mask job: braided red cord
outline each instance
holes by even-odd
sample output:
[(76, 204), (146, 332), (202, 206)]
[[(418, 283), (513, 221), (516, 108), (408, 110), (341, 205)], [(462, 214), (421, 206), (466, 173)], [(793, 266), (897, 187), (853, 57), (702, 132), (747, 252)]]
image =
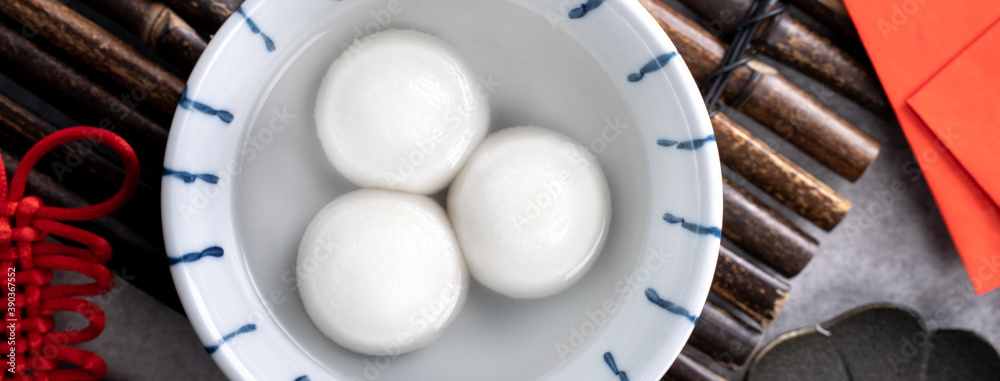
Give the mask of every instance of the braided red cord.
[[(8, 357), (0, 380), (44, 381), (49, 380), (97, 380), (107, 375), (107, 365), (95, 354), (68, 346), (94, 339), (104, 330), (105, 316), (103, 310), (93, 303), (73, 296), (90, 296), (104, 294), (113, 289), (114, 277), (104, 265), (111, 258), (111, 248), (107, 241), (93, 233), (58, 222), (88, 220), (101, 217), (123, 206), (138, 185), (139, 165), (134, 151), (122, 138), (108, 131), (92, 127), (73, 127), (56, 132), (38, 142), (22, 159), (8, 187), (4, 166), (0, 160), (0, 258), (7, 280), (4, 289), (7, 305), (4, 315), (4, 339), (0, 345), (0, 353)], [(125, 168), (124, 185), (111, 199), (96, 205), (74, 209), (45, 206), (36, 196), (23, 197), (29, 173), (42, 156), (59, 145), (79, 140), (91, 140), (106, 145), (121, 157)], [(54, 331), (53, 311), (72, 311), (84, 316), (90, 323), (85, 329), (70, 331)], [(50, 285), (55, 269), (78, 272), (93, 279), (93, 283), (78, 285)], [(78, 243), (85, 248), (69, 246), (45, 241), (51, 235)]]

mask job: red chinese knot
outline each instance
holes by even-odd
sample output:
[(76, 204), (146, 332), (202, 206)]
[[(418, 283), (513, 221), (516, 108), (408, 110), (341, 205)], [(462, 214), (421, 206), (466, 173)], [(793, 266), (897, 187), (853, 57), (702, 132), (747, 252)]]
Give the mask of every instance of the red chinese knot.
[[(138, 184), (139, 165), (134, 151), (122, 138), (108, 131), (92, 127), (73, 127), (56, 132), (38, 142), (22, 159), (8, 186), (4, 166), (0, 160), (0, 264), (3, 269), (5, 306), (4, 311), (4, 336), (0, 350), (6, 359), (1, 380), (97, 380), (107, 375), (107, 365), (98, 355), (69, 346), (95, 339), (105, 329), (104, 311), (94, 303), (77, 297), (105, 294), (114, 286), (114, 277), (104, 264), (111, 258), (111, 248), (106, 240), (90, 232), (58, 222), (91, 220), (108, 214), (125, 204)], [(42, 156), (63, 143), (86, 140), (105, 144), (121, 157), (125, 168), (125, 180), (120, 190), (108, 201), (82, 208), (62, 208), (45, 206), (37, 196), (23, 196), (29, 173)], [(90, 322), (86, 328), (69, 331), (55, 331), (54, 311), (70, 311), (82, 315)], [(77, 272), (92, 278), (95, 282), (79, 285), (52, 285), (53, 269)], [(45, 241), (51, 235), (80, 244), (82, 248)]]

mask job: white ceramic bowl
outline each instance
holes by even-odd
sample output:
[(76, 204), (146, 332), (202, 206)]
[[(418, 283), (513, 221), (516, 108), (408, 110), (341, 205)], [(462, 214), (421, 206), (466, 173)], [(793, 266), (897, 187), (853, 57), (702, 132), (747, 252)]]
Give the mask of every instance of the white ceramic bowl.
[[(173, 123), (165, 163), (163, 207), (165, 237), (176, 286), (192, 323), (207, 349), (227, 375), (235, 379), (286, 380), (512, 380), (543, 379), (591, 380), (658, 379), (680, 352), (705, 301), (715, 265), (722, 208), (720, 163), (705, 109), (688, 70), (658, 25), (635, 0), (564, 0), (250, 0), (219, 30), (193, 72)], [(456, 46), (481, 75), (481, 95), (492, 105), (491, 130), (518, 125), (542, 125), (559, 131), (590, 147), (606, 173), (612, 194), (612, 223), (606, 246), (592, 269), (576, 285), (558, 295), (538, 300), (512, 300), (473, 283), (464, 310), (436, 343), (418, 351), (394, 357), (371, 358), (343, 349), (322, 335), (306, 314), (296, 290), (294, 263), (300, 238), (315, 213), (332, 198), (357, 188), (331, 168), (316, 137), (313, 110), (319, 82), (329, 65), (353, 40), (386, 28), (411, 28), (438, 36)]]

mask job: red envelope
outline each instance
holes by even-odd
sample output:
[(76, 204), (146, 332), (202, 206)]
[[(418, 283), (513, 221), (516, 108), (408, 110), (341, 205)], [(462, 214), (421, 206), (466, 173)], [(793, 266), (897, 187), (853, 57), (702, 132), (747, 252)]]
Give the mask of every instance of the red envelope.
[(932, 192), (977, 293), (983, 294), (1000, 286), (1000, 72), (1000, 1), (861, 0), (844, 0), (845, 3)]
[(1000, 24), (996, 23), (908, 100), (908, 104), (937, 136), (992, 200), (994, 204), (1000, 205), (1000, 132), (1000, 80), (996, 80), (1000, 73)]

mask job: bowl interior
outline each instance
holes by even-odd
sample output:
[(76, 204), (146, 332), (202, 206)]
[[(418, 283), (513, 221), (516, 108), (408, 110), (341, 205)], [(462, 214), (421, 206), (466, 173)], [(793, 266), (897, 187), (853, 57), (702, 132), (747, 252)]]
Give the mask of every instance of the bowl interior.
[[(415, 2), (402, 1), (397, 9), (384, 2), (345, 3), (343, 12), (311, 21), (315, 26), (297, 42), (296, 53), (266, 89), (244, 138), (242, 171), (235, 179), (234, 221), (247, 268), (267, 311), (300, 348), (332, 373), (344, 378), (377, 376), (389, 379), (409, 379), (417, 373), (424, 379), (445, 380), (536, 379), (555, 370), (596, 335), (605, 319), (592, 316), (608, 302), (617, 303), (622, 294), (622, 281), (633, 272), (649, 231), (650, 171), (646, 149), (629, 108), (605, 66), (578, 41), (554, 25), (543, 14), (508, 2), (489, 0), (436, 0)], [(512, 300), (473, 282), (465, 307), (440, 339), (427, 348), (393, 358), (370, 358), (345, 350), (323, 336), (307, 316), (297, 292), (294, 267), (299, 242), (314, 214), (335, 197), (358, 188), (332, 168), (317, 139), (313, 114), (318, 86), (329, 65), (356, 39), (386, 28), (412, 29), (435, 35), (456, 46), (481, 76), (481, 93), (488, 97), (491, 108), (491, 131), (519, 125), (536, 125), (555, 129), (590, 147), (608, 178), (612, 196), (612, 223), (606, 246), (589, 273), (567, 291), (541, 300)]]

